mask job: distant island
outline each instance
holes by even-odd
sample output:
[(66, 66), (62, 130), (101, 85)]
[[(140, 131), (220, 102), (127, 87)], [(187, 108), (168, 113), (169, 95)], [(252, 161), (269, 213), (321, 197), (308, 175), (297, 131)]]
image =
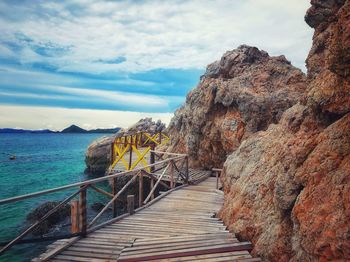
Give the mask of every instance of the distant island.
[(76, 125), (72, 125), (60, 131), (53, 131), (48, 129), (38, 130), (27, 130), (23, 129), (5, 128), (0, 128), (0, 133), (35, 133), (39, 134), (52, 133), (114, 133), (118, 132), (121, 128), (118, 127), (114, 128), (105, 129), (101, 128), (89, 130), (84, 129)]

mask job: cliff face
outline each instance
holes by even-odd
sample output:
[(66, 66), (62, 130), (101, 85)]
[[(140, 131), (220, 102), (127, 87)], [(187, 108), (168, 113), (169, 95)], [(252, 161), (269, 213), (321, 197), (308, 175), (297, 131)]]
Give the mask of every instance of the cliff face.
[(309, 83), (301, 104), (295, 105), (284, 113), (279, 123), (270, 125), (268, 129), (247, 138), (234, 153), (229, 156), (224, 166), (223, 180), (225, 195), (225, 203), (220, 215), (230, 228), (242, 238), (251, 240), (254, 244), (253, 252), (270, 261), (350, 261), (350, 105), (350, 59), (350, 1), (318, 1), (314, 0), (305, 18), (306, 22), (315, 29), (312, 48), (307, 59), (308, 75)]
[(271, 57), (265, 52), (253, 47), (243, 45), (234, 50), (226, 52), (221, 59), (208, 66), (206, 72), (197, 87), (188, 94), (185, 105), (177, 111), (169, 126), (168, 131), (172, 139), (170, 150), (176, 152), (189, 153), (190, 165), (194, 167), (221, 167), (229, 154), (239, 147), (241, 141), (258, 131), (265, 130), (272, 123), (277, 123), (285, 110), (298, 102), (306, 87), (306, 77), (300, 70), (292, 66), (284, 56)]
[(349, 1), (341, 0), (329, 0), (325, 1), (317, 0), (312, 0), (312, 6), (308, 11), (305, 17), (306, 22), (315, 29), (313, 40), (313, 44), (307, 59), (308, 76), (312, 81), (308, 88), (306, 98), (308, 106), (318, 110), (325, 115), (329, 115), (335, 117), (340, 117), (350, 111), (350, 30)]

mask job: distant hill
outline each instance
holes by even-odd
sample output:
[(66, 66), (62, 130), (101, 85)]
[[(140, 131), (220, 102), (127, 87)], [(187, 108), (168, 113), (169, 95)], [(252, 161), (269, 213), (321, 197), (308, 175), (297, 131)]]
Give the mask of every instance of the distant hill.
[(60, 131), (53, 131), (48, 129), (40, 130), (27, 130), (23, 129), (5, 128), (0, 128), (0, 133), (34, 133), (38, 134), (51, 133), (114, 133), (118, 132), (121, 128), (115, 128), (103, 129), (103, 128), (88, 130), (83, 129), (76, 125), (72, 125), (68, 127), (59, 132)]
[(87, 130), (86, 130), (75, 125), (72, 125), (62, 130), (61, 133), (87, 133)]
[(42, 130), (28, 130), (22, 129), (6, 128), (0, 128), (0, 133), (57, 133), (54, 131), (46, 129)]
[(100, 128), (98, 129), (86, 130), (80, 127), (75, 125), (72, 125), (62, 130), (61, 133), (115, 133), (119, 131), (121, 129), (119, 128), (102, 129)]

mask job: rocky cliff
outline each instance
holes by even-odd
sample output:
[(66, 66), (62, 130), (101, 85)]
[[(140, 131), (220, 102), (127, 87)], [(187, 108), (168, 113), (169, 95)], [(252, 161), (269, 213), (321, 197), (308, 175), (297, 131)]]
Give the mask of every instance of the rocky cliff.
[(185, 105), (177, 111), (168, 128), (168, 132), (172, 138), (172, 147), (168, 149), (175, 152), (187, 152), (190, 156), (190, 164), (194, 166), (207, 167), (221, 167), (229, 154), (239, 147), (242, 140), (259, 131), (264, 130), (272, 123), (277, 123), (285, 110), (298, 102), (306, 87), (306, 76), (298, 69), (293, 66), (284, 56), (272, 57), (258, 48), (243, 45), (234, 50), (226, 52), (220, 60), (209, 65), (199, 84), (187, 96)]
[(223, 178), (225, 197), (225, 203), (220, 215), (233, 231), (241, 238), (251, 240), (254, 244), (254, 253), (260, 255), (267, 261), (350, 261), (350, 105), (350, 36), (350, 1), (318, 1), (314, 0), (305, 18), (306, 22), (315, 29), (312, 48), (307, 59), (309, 84), (300, 104), (295, 105), (284, 113), (279, 123), (270, 125), (266, 131), (257, 133), (243, 141), (239, 148), (229, 156), (225, 163)]
[(176, 112), (169, 129), (173, 141), (170, 150), (180, 152), (189, 152), (192, 166), (217, 167), (224, 163), (222, 178), (225, 195), (225, 204), (219, 215), (239, 238), (252, 241), (254, 245), (253, 253), (258, 255), (266, 261), (350, 261), (350, 0), (311, 0), (312, 5), (305, 17), (306, 23), (315, 29), (312, 48), (307, 59), (308, 79), (283, 57), (271, 57), (256, 48), (244, 46), (226, 53), (221, 60), (209, 65), (197, 88), (191, 91), (187, 97), (186, 104)]

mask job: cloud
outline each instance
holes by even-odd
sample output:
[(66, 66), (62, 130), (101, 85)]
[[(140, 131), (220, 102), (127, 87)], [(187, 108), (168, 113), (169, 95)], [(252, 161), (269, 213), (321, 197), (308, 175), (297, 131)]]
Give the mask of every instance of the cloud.
[(93, 77), (82, 75), (70, 75), (39, 71), (14, 68), (9, 66), (0, 67), (0, 92), (4, 94), (0, 98), (0, 103), (22, 104), (54, 106), (77, 108), (107, 109), (133, 111), (156, 112), (172, 112), (184, 102), (187, 91), (195, 85), (199, 78), (200, 71), (181, 71), (168, 70), (150, 71), (146, 73), (125, 75)]
[[(242, 44), (252, 45), (269, 52), (270, 55), (284, 55), (295, 65), (306, 71), (304, 61), (310, 48), (313, 30), (306, 25), (303, 18), (309, 3), (303, 0), (288, 1), (272, 0), (217, 0), (165, 1), (159, 0), (129, 1), (63, 0), (61, 1), (22, 1), (20, 5), (14, 1), (0, 1), (0, 103), (13, 106), (18, 118), (26, 122), (19, 114), (20, 105), (34, 112), (38, 117), (39, 111), (34, 110), (35, 106), (54, 109), (69, 119), (69, 113), (64, 114), (56, 108), (88, 109), (98, 113), (102, 110), (133, 111), (139, 116), (140, 112), (173, 112), (185, 99), (186, 93), (197, 84), (207, 64), (219, 59), (225, 51), (234, 49)], [(94, 123), (87, 121), (82, 124), (90, 125)]]
[(80, 109), (73, 109), (49, 107), (4, 105), (0, 105), (0, 127), (15, 127), (27, 129), (44, 129), (49, 128), (57, 130), (61, 130), (69, 125), (73, 124), (90, 129), (101, 128), (126, 127), (130, 126), (142, 118), (147, 117), (151, 117), (155, 120), (159, 119), (168, 124), (173, 114), (171, 113), (154, 113), (132, 112), (124, 111), (102, 110)]
[[(11, 2), (2, 2), (0, 24), (2, 45), (17, 47), (17, 60), (26, 64), (37, 62), (47, 63), (61, 72), (85, 72), (97, 74), (108, 72), (133, 72), (164, 68), (202, 68), (209, 63), (219, 58), (224, 51), (234, 48), (243, 43), (255, 45), (274, 55), (285, 54), (295, 65), (304, 68), (304, 61), (311, 43), (312, 30), (304, 23), (303, 16), (309, 5), (305, 0), (288, 1), (266, 0), (257, 0), (235, 1), (231, 0), (207, 1), (200, 0), (186, 1), (163, 1), (159, 0), (145, 1), (80, 1), (47, 1), (28, 1), (16, 6)], [(13, 8), (16, 8), (17, 18), (13, 13)]]

